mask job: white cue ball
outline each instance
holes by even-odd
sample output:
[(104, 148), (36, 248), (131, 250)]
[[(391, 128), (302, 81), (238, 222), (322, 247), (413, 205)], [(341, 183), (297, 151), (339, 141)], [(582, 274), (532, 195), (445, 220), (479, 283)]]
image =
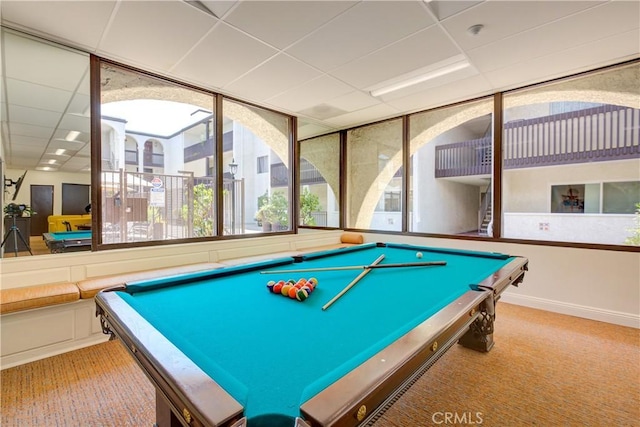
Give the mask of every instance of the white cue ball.
[(416, 255), (417, 258), (421, 259), (423, 256), (424, 255), (420, 252), (417, 252)]

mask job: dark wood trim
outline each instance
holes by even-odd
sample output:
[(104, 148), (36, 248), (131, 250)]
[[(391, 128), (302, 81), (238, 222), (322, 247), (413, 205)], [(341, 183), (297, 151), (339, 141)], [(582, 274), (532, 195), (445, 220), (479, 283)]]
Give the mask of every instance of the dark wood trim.
[(289, 150), (291, 155), (289, 162), (290, 172), (289, 170), (290, 181), (293, 185), (290, 186), (290, 200), (289, 204), (290, 218), (290, 230), (297, 233), (300, 219), (299, 208), (300, 194), (300, 160), (299, 156), (300, 152), (300, 146), (297, 140), (297, 117), (290, 117), (288, 121), (291, 128), (289, 134)]
[(501, 93), (494, 94), (493, 131), (493, 139), (492, 162), (493, 172), (492, 187), (492, 201), (491, 199), (492, 210), (493, 235), (488, 237), (500, 238), (502, 234), (501, 226), (502, 222), (502, 187), (503, 165), (502, 141), (503, 113), (503, 98)]
[(215, 158), (216, 196), (216, 236), (220, 237), (224, 235), (224, 206), (223, 183), (223, 143), (222, 145), (224, 131), (223, 126), (224, 121), (222, 104), (223, 106), (223, 98), (220, 96), (215, 96), (214, 115), (215, 119), (214, 128), (214, 140), (220, 142), (220, 143), (215, 144)]
[(403, 116), (402, 129), (402, 145), (403, 155), (402, 188), (403, 188), (401, 200), (401, 230), (403, 234), (409, 232), (409, 197), (411, 186), (412, 165), (411, 161), (410, 144), (410, 116)]
[(340, 176), (339, 183), (339, 224), (339, 228), (343, 229), (347, 227), (347, 200), (346, 196), (347, 192), (347, 186), (346, 182), (347, 168), (348, 157), (347, 150), (347, 130), (343, 130), (339, 132), (340, 144), (340, 163), (339, 172)]
[(101, 100), (101, 62), (100, 58), (94, 55), (90, 55), (90, 93), (91, 153), (91, 215), (92, 237), (92, 251), (102, 249), (101, 239), (102, 231), (101, 221), (102, 215), (102, 188), (100, 184), (101, 176)]

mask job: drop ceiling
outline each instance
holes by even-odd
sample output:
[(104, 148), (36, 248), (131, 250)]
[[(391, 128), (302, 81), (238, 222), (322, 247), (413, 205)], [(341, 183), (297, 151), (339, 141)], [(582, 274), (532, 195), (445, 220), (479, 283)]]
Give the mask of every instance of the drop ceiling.
[[(640, 57), (640, 1), (489, 1), (310, 1), (23, 1), (3, 0), (0, 4), (1, 24), (61, 44), (299, 117), (300, 139), (565, 76)], [(2, 105), (2, 131), (4, 158), (10, 168), (33, 168), (28, 158), (43, 158), (53, 141), (74, 146), (76, 154), (59, 170), (80, 171), (88, 162), (89, 154), (86, 110), (89, 98), (82, 90), (87, 73), (70, 73), (66, 88), (52, 88), (43, 83), (37, 66), (26, 75), (7, 79), (12, 64), (3, 50), (3, 84)], [(379, 96), (370, 95), (374, 89), (412, 77), (444, 65), (463, 61), (469, 64), (462, 69)], [(40, 123), (28, 123), (29, 111), (14, 99), (25, 94), (38, 104)], [(55, 104), (60, 91), (71, 91), (73, 100), (63, 105)], [(36, 129), (53, 128), (45, 147), (39, 141), (47, 135), (32, 135)], [(41, 82), (42, 95), (26, 88), (30, 78)], [(66, 141), (70, 130), (82, 132), (75, 142)], [(483, 28), (475, 35), (469, 27), (480, 24)]]

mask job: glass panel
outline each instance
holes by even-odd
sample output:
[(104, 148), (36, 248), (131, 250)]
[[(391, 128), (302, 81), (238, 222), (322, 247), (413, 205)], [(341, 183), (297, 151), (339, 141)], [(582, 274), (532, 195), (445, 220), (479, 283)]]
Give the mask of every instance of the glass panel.
[(300, 225), (327, 227), (339, 227), (340, 155), (340, 135), (337, 133), (306, 140), (300, 143)]
[[(66, 231), (67, 225), (73, 231), (78, 231), (78, 227), (85, 228), (91, 219), (84, 209), (90, 202), (86, 192), (79, 192), (77, 198), (62, 198), (63, 186), (85, 188), (91, 184), (91, 173), (89, 55), (63, 46), (0, 27), (0, 136), (2, 172), (4, 183), (2, 202), (5, 215), (1, 255), (13, 258), (23, 251), (27, 255), (29, 245), (33, 255), (49, 254), (51, 250), (43, 237), (45, 233)], [(64, 211), (86, 214), (81, 217), (60, 216)], [(91, 250), (89, 243), (81, 249)], [(31, 216), (28, 220), (19, 216)]]
[[(246, 234), (260, 232), (276, 232), (290, 229), (290, 213), (289, 209), (290, 185), (289, 153), (290, 149), (290, 120), (288, 116), (225, 99), (223, 99), (223, 113), (224, 151), (223, 155), (225, 196), (224, 201), (225, 216), (224, 221), (224, 234)], [(267, 173), (259, 173), (256, 165), (266, 161)]]
[(640, 181), (640, 111), (637, 107), (640, 94), (640, 65), (632, 64), (508, 94), (504, 96), (503, 167), (503, 236), (513, 238), (608, 244), (623, 244), (633, 229), (635, 204), (640, 202), (637, 186)]
[(640, 181), (634, 182), (611, 182), (603, 183), (603, 213), (624, 214), (634, 214), (636, 210), (636, 206), (640, 201)]
[(352, 228), (378, 230), (401, 231), (402, 227), (402, 214), (393, 203), (384, 203), (390, 198), (401, 199), (403, 185), (402, 176), (402, 165), (403, 161), (402, 150), (402, 119), (392, 120), (347, 131), (347, 227)]
[(214, 96), (203, 93), (110, 64), (103, 63), (101, 67), (101, 141), (102, 243), (118, 243), (192, 238), (216, 235), (215, 200)]
[(461, 234), (475, 236), (491, 234), (492, 222), (492, 147), (493, 98), (425, 112), (410, 116), (410, 200), (409, 231), (442, 234)]

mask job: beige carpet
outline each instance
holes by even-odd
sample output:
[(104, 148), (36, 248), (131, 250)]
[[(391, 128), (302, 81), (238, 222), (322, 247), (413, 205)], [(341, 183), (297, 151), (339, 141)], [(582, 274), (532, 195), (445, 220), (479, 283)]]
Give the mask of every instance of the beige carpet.
[[(499, 303), (494, 349), (485, 355), (456, 345), (378, 420), (375, 427), (461, 426), (476, 425), (496, 427), (541, 426), (640, 426), (640, 329), (628, 328)], [(1, 422), (3, 427), (16, 426), (151, 426), (154, 421), (154, 390), (119, 342), (115, 341), (1, 371)]]

